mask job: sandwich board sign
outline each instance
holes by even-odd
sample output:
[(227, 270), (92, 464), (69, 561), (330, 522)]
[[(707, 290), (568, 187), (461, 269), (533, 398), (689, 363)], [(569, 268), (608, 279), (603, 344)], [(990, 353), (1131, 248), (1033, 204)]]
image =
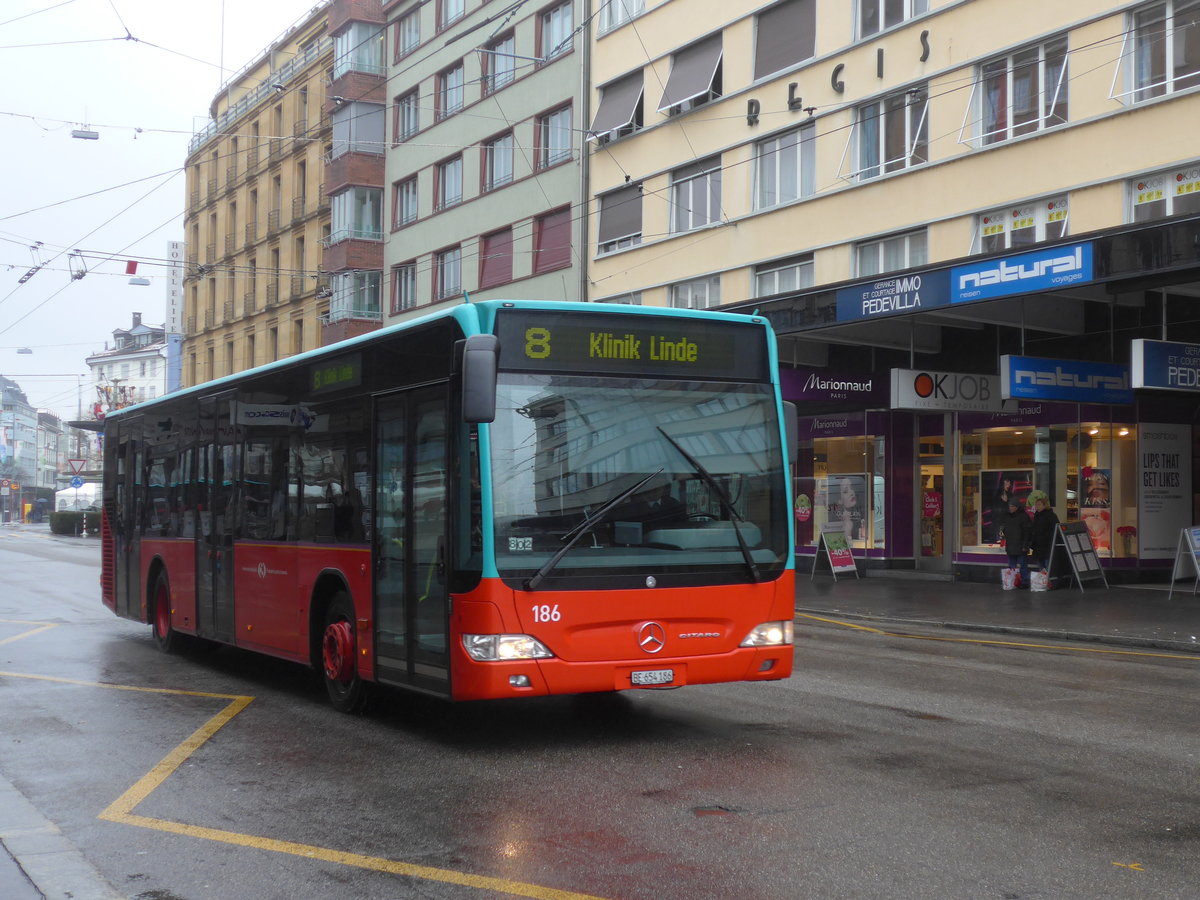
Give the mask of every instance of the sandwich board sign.
[(852, 571), (859, 577), (858, 569), (852, 554), (843, 522), (821, 524), (819, 535), (810, 581), (814, 577), (822, 560), (826, 562), (836, 582), (838, 573)]
[(1180, 578), (1195, 577), (1196, 581), (1191, 592), (1194, 597), (1200, 587), (1200, 527), (1186, 527), (1181, 530), (1168, 595), (1168, 601), (1173, 593), (1175, 581)]
[(1081, 591), (1084, 591), (1084, 582), (1099, 579), (1108, 587), (1096, 550), (1085, 522), (1060, 523), (1056, 528), (1048, 573), (1052, 579), (1056, 569), (1062, 569), (1060, 562), (1065, 558)]

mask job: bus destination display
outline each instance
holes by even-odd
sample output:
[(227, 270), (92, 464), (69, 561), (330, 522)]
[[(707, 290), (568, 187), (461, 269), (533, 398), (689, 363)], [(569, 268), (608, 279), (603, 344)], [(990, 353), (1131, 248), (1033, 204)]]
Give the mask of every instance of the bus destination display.
[(497, 314), (497, 333), (501, 349), (500, 365), (506, 369), (595, 373), (599, 372), (726, 378), (753, 381), (766, 379), (765, 333), (761, 327), (734, 323), (637, 316), (504, 310)]

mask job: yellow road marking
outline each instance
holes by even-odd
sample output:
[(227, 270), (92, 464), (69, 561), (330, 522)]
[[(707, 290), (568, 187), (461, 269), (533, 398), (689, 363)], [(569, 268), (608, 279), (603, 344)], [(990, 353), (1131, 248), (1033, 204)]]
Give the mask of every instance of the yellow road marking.
[(400, 876), (469, 887), (539, 900), (603, 900), (596, 896), (504, 879), (424, 866), (304, 844), (136, 815), (133, 810), (145, 800), (196, 751), (253, 701), (254, 697), (235, 695), (90, 682), (58, 677), (0, 671), (0, 676), (100, 688), (230, 700), (227, 705), (175, 748), (152, 769), (105, 809), (98, 817), (106, 821), (238, 846), (281, 853)]
[(33, 626), (39, 626), (19, 634), (0, 639), (0, 646), (41, 633), (57, 626), (56, 623), (0, 619), (0, 623)]
[(1131, 863), (1129, 864), (1117, 862), (1113, 862), (1112, 865), (1115, 866), (1130, 869), (1135, 871), (1144, 872), (1145, 870), (1141, 863)]
[(914, 634), (876, 629), (830, 618), (807, 614), (798, 613), (796, 618), (804, 618), (853, 629), (866, 631), (884, 636), (929, 641), (1033, 649), (1046, 649), (1079, 653), (1185, 660), (1193, 662), (1200, 662), (1200, 654), (1176, 654), (1161, 652), (1138, 651), (1101, 648), (1069, 646), (1057, 644), (979, 639)]

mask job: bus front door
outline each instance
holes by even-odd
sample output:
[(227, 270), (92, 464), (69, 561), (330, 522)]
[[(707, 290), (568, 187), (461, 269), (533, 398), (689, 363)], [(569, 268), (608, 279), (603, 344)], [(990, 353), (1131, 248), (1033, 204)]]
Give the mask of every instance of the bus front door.
[(197, 627), (199, 636), (223, 642), (232, 642), (234, 635), (233, 595), (235, 506), (233, 495), (238, 473), (236, 468), (237, 456), (230, 416), (231, 398), (227, 396), (200, 400), (200, 440), (198, 445), (197, 478), (202, 497), (198, 513), (196, 549)]
[(447, 523), (448, 393), (445, 385), (416, 389), (376, 400), (375, 547), (376, 656), (380, 680), (419, 686), (442, 694), (448, 690), (449, 664), (448, 656)]

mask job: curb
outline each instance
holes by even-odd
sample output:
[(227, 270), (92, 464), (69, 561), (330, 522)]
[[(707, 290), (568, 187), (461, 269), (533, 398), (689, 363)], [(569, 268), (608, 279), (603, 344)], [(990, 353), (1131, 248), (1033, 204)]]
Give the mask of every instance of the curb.
[(921, 627), (972, 632), (1004, 634), (1022, 637), (1036, 637), (1055, 640), (1104, 644), (1117, 646), (1156, 650), (1200, 656), (1200, 642), (1190, 642), (1124, 635), (1108, 635), (1050, 629), (923, 619), (796, 607), (796, 613), (816, 616), (841, 618), (859, 621), (883, 622)]

